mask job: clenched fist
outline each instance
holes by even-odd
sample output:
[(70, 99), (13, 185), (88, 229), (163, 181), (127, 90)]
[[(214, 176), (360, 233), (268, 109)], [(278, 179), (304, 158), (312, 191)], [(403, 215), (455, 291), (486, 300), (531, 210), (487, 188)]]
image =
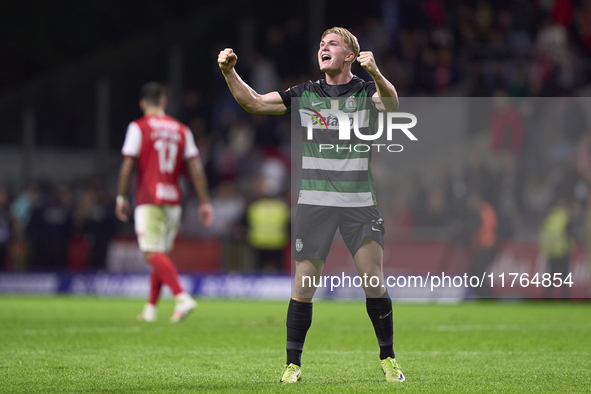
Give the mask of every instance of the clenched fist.
[(358, 61), (365, 70), (372, 76), (378, 71), (378, 70), (374, 57), (373, 53), (370, 51), (364, 51), (359, 53), (359, 55), (357, 59)]
[(231, 71), (234, 67), (237, 61), (237, 56), (231, 48), (227, 48), (219, 52), (218, 59), (218, 64), (223, 74), (225, 74)]

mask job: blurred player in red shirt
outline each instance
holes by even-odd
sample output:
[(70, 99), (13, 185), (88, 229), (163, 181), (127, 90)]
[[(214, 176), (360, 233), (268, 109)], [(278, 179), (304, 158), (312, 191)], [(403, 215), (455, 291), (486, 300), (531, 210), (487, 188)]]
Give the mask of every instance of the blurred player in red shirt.
[(120, 169), (116, 213), (119, 220), (127, 222), (131, 211), (127, 195), (133, 171), (137, 167), (136, 207), (134, 212), (135, 228), (140, 249), (151, 266), (151, 289), (149, 299), (138, 319), (145, 321), (156, 321), (156, 307), (163, 283), (167, 285), (175, 296), (176, 305), (171, 321), (178, 322), (184, 318), (197, 307), (197, 303), (181, 286), (177, 270), (167, 254), (171, 249), (180, 224), (181, 214), (181, 193), (179, 182), (181, 174), (186, 170), (190, 177), (200, 201), (199, 218), (207, 228), (211, 225), (214, 215), (208, 192), (207, 182), (192, 133), (189, 128), (175, 119), (165, 114), (167, 101), (164, 86), (155, 82), (149, 82), (142, 87), (140, 93), (140, 107), (145, 116), (130, 123), (122, 150), (124, 159)]

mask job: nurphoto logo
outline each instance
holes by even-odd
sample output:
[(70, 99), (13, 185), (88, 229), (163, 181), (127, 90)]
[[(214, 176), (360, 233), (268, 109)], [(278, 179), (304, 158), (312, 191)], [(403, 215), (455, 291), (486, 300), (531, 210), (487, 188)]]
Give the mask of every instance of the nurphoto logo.
[[(351, 130), (359, 141), (374, 141), (380, 138), (386, 130), (386, 140), (392, 141), (394, 131), (401, 130), (408, 139), (415, 142), (419, 139), (409, 130), (417, 124), (417, 117), (411, 113), (401, 112), (379, 112), (377, 116), (377, 131), (373, 134), (363, 134), (359, 129), (369, 127), (369, 120), (370, 114), (369, 110), (362, 110), (346, 113), (338, 109), (321, 109), (303, 108), (299, 110), (302, 126), (306, 127), (306, 139), (312, 142), (314, 129), (322, 131), (338, 130), (338, 139), (342, 141), (350, 141), (352, 137)], [(330, 150), (343, 151), (368, 152), (373, 145), (379, 152), (381, 147), (386, 147), (388, 152), (402, 152), (403, 146), (399, 144), (361, 144), (345, 145), (321, 143), (319, 147), (320, 152)], [(357, 107), (357, 102), (348, 100), (345, 107), (353, 109)], [(395, 119), (409, 119), (409, 123), (395, 123)]]

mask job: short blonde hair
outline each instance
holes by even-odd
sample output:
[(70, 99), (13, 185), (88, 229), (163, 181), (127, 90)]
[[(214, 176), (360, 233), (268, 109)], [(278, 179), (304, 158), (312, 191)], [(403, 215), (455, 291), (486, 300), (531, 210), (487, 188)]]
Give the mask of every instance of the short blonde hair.
[(321, 38), (322, 39), (327, 35), (332, 33), (336, 34), (342, 38), (344, 43), (354, 52), (356, 59), (359, 54), (360, 48), (357, 38), (349, 31), (345, 28), (339, 27), (334, 27), (324, 31)]

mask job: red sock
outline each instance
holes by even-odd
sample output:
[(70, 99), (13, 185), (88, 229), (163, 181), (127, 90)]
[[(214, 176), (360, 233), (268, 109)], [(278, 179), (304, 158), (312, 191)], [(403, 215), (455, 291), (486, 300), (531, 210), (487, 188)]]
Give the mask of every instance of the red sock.
[(156, 273), (156, 269), (153, 269), (150, 276), (150, 292), (149, 303), (155, 306), (157, 303), (160, 295), (162, 284), (163, 284), (159, 277)]
[(179, 281), (178, 271), (170, 259), (163, 253), (158, 252), (154, 254), (150, 262), (152, 265), (154, 271), (160, 281), (167, 285), (175, 296), (184, 291)]

